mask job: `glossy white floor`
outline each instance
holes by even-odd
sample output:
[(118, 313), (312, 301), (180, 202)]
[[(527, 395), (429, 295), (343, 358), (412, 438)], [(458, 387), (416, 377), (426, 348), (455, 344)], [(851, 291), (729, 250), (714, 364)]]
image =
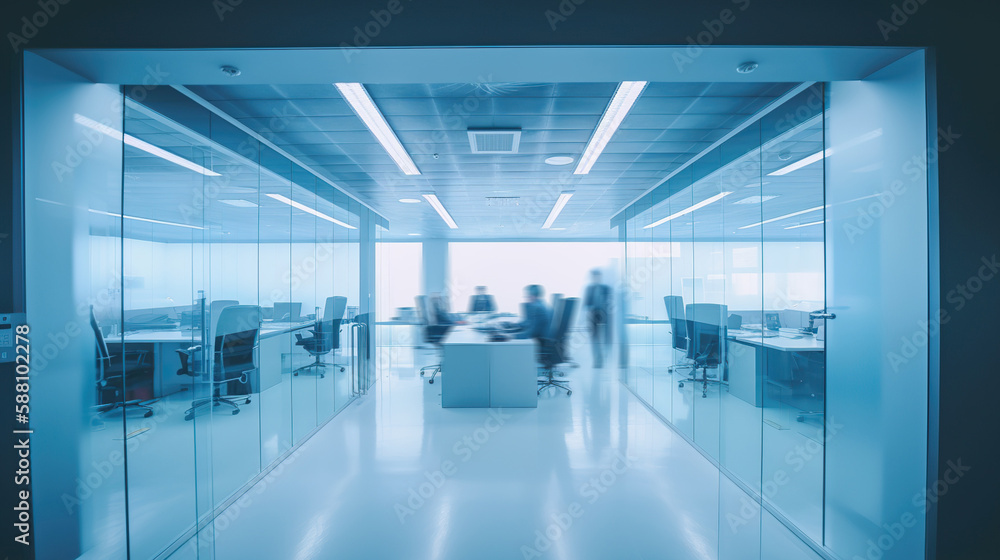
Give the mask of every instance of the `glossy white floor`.
[(434, 358), (428, 354), (396, 347), (382, 351), (383, 367), (375, 392), (351, 405), (302, 446), (300, 450), (219, 517), (214, 526), (176, 552), (173, 559), (214, 558), (221, 560), (276, 558), (300, 560), (338, 558), (409, 559), (628, 558), (797, 560), (818, 558), (779, 523), (758, 507), (684, 440), (668, 428), (617, 381), (617, 371), (584, 367), (569, 372), (573, 396), (551, 390), (541, 396), (538, 409), (441, 409), (440, 381), (431, 386), (416, 375), (416, 368)]

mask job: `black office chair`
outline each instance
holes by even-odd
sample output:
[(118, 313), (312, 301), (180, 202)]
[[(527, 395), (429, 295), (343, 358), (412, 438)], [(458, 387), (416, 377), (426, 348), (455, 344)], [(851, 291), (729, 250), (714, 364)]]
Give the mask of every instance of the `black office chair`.
[[(687, 322), (685, 318), (685, 310), (682, 296), (672, 295), (664, 296), (664, 300), (667, 312), (667, 316), (671, 326), (672, 336), (672, 348), (686, 354), (688, 349), (687, 328)], [(668, 372), (672, 373), (681, 370), (686, 370), (691, 371), (692, 376), (680, 381), (678, 386), (683, 387), (685, 381), (691, 381), (695, 380), (694, 375), (693, 364), (689, 363), (677, 364), (668, 367)]]
[[(422, 295), (415, 298), (417, 311), (423, 330), (423, 337), (425, 342), (432, 345), (436, 350), (440, 350), (442, 346), (441, 342), (451, 328), (451, 325), (441, 325), (437, 324), (437, 320), (436, 313), (431, 312), (429, 300), (427, 296)], [(427, 371), (431, 371), (431, 375), (429, 379), (429, 384), (433, 384), (436, 376), (441, 373), (441, 363), (423, 366), (419, 371), (419, 376), (424, 377)]]
[(310, 331), (313, 336), (307, 338), (296, 332), (296, 345), (301, 346), (316, 359), (313, 363), (294, 369), (293, 375), (298, 376), (300, 372), (316, 371), (321, 379), (325, 377), (324, 369), (328, 367), (339, 367), (341, 372), (346, 371), (345, 367), (337, 364), (325, 363), (321, 361), (322, 356), (340, 348), (340, 329), (347, 305), (347, 298), (342, 296), (327, 297), (323, 319), (316, 322), (315, 328)]
[(125, 414), (130, 408), (144, 410), (143, 418), (153, 416), (153, 409), (146, 405), (141, 404), (141, 400), (124, 400), (125, 392), (125, 375), (140, 377), (153, 377), (154, 365), (147, 357), (148, 351), (123, 351), (122, 360), (115, 360), (116, 356), (111, 356), (102, 332), (99, 326), (92, 306), (90, 306), (90, 323), (95, 335), (97, 347), (97, 384), (99, 404), (95, 407), (99, 416), (120, 408)]
[[(686, 310), (688, 342), (688, 350), (687, 357), (692, 360), (696, 381), (701, 382), (703, 386), (703, 398), (707, 398), (707, 389), (710, 384), (725, 385), (724, 370), (726, 362), (727, 326), (728, 309), (726, 305), (705, 303), (687, 305)], [(718, 369), (716, 379), (708, 378), (708, 369)], [(697, 379), (697, 369), (702, 369), (702, 379)]]
[(548, 336), (537, 339), (537, 356), (541, 369), (542, 376), (538, 381), (538, 395), (544, 390), (551, 387), (565, 390), (568, 396), (572, 394), (572, 390), (566, 385), (567, 380), (556, 380), (555, 377), (558, 373), (558, 365), (568, 362), (568, 355), (566, 345), (567, 334), (580, 298), (562, 298), (556, 302), (556, 308), (552, 310), (555, 321), (555, 327), (550, 331)]
[(795, 419), (799, 422), (803, 422), (808, 418), (817, 418), (822, 422), (825, 412), (825, 359), (824, 352), (791, 352), (791, 367), (792, 393), (800, 410)]
[[(177, 373), (189, 375), (211, 385), (212, 396), (194, 400), (191, 407), (185, 413), (185, 420), (191, 420), (198, 409), (208, 405), (217, 406), (225, 404), (231, 407), (233, 415), (238, 414), (240, 410), (237, 400), (242, 400), (244, 405), (251, 402), (250, 392), (252, 383), (252, 375), (258, 371), (255, 356), (258, 343), (262, 312), (260, 306), (242, 305), (234, 305), (222, 309), (213, 330), (213, 359), (211, 365), (211, 375), (196, 370), (203, 347), (197, 346), (184, 350), (178, 350), (183, 367)], [(246, 396), (235, 399), (230, 397), (237, 392), (227, 389), (228, 396), (223, 396), (222, 387), (237, 383)]]

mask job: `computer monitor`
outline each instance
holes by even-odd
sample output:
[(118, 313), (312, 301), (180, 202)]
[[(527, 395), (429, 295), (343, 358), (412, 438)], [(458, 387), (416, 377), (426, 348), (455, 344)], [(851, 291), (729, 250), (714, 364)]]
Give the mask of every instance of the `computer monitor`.
[(775, 312), (765, 312), (764, 316), (765, 320), (765, 328), (774, 331), (779, 330), (781, 326), (779, 313)]
[(274, 321), (285, 322), (302, 322), (301, 313), (302, 302), (275, 302), (272, 317)]

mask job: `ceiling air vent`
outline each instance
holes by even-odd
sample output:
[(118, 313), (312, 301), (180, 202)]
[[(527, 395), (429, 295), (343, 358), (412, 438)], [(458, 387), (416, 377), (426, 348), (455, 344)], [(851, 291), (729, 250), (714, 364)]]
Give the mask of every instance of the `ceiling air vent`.
[(521, 133), (521, 129), (468, 129), (468, 136), (472, 153), (489, 154), (512, 154), (517, 153)]
[(497, 197), (486, 197), (488, 206), (493, 207), (508, 207), (519, 206), (520, 197), (512, 196), (501, 196)]

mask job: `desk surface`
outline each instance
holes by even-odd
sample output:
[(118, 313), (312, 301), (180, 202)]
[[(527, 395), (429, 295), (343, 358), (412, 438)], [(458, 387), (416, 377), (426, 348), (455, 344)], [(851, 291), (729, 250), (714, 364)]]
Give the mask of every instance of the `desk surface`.
[[(150, 330), (125, 333), (124, 342), (135, 343), (169, 343), (200, 342), (200, 330), (186, 329), (173, 329), (171, 330)], [(289, 333), (298, 330), (311, 328), (315, 325), (315, 321), (308, 321), (292, 323), (286, 322), (275, 322), (265, 321), (262, 325), (259, 338), (267, 338)], [(123, 338), (119, 335), (106, 337), (106, 343), (121, 343)]]
[[(812, 336), (806, 335), (787, 335), (783, 333), (778, 336), (771, 336), (762, 338), (760, 332), (735, 330), (728, 330), (729, 339), (751, 345), (765, 347), (785, 351), (825, 351), (825, 341), (821, 341)], [(790, 336), (801, 336), (801, 338), (790, 338)]]
[(521, 339), (511, 338), (505, 341), (493, 342), (489, 340), (489, 333), (479, 331), (468, 325), (463, 325), (454, 328), (447, 334), (441, 343), (446, 345), (467, 344), (509, 345), (534, 345), (534, 340), (530, 339)]

